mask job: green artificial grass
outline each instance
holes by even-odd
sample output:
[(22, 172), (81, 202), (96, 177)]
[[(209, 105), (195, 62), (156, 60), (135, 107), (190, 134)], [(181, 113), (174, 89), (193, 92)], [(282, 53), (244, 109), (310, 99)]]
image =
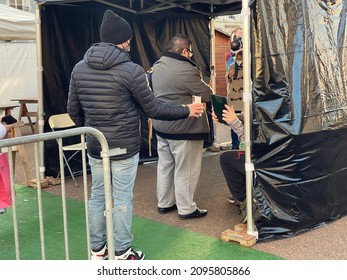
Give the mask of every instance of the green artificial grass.
[[(236, 243), (224, 242), (218, 239), (187, 230), (160, 223), (137, 216), (133, 220), (132, 232), (135, 238), (133, 243), (134, 247), (145, 252), (147, 260), (277, 260), (282, 258), (249, 248), (242, 247)], [(20, 260), (38, 260), (42, 259), (39, 228), (37, 194), (36, 190), (26, 187), (16, 186), (16, 199), (19, 235)], [(45, 241), (45, 259), (50, 260), (60, 260), (65, 259), (65, 252), (64, 233), (62, 213), (62, 197), (42, 191), (42, 195)], [(69, 259), (76, 260), (87, 260), (87, 247), (84, 202), (71, 199), (67, 199), (67, 207), (69, 242)], [(6, 214), (0, 216), (0, 260), (16, 260), (13, 227), (12, 208), (9, 208)]]
[(139, 217), (134, 217), (133, 233), (135, 237), (133, 245), (137, 246), (146, 253), (146, 259), (159, 260), (267, 260), (282, 259), (279, 257), (249, 248), (242, 247), (238, 243), (224, 242), (219, 239), (183, 229), (160, 223)]
[[(29, 260), (42, 260), (39, 221), (37, 191), (28, 187), (18, 187), (17, 185), (16, 190), (17, 195), (16, 199), (20, 256), (20, 259)], [(45, 241), (45, 258), (53, 260), (65, 259), (65, 250), (63, 220), (62, 209), (62, 201), (61, 197), (42, 191), (42, 201)], [(70, 259), (87, 259), (86, 235), (85, 230), (84, 202), (68, 199), (67, 198), (68, 227), (70, 250)], [(0, 216), (0, 260), (7, 260), (16, 259), (15, 252), (12, 210), (12, 207), (8, 209), (6, 214)]]

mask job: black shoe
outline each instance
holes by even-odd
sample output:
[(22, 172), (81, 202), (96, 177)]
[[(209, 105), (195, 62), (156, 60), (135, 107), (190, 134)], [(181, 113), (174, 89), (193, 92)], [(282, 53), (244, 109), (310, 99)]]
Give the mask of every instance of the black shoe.
[(164, 208), (162, 207), (158, 207), (158, 213), (161, 214), (165, 214), (169, 212), (177, 209), (177, 207), (175, 203), (173, 206)]
[(186, 219), (199, 218), (203, 217), (207, 215), (207, 210), (204, 210), (196, 209), (193, 213), (185, 215), (180, 215), (180, 214), (178, 215), (179, 219)]
[(235, 197), (231, 194), (230, 194), (227, 199), (231, 204), (235, 204), (236, 202), (236, 201)]

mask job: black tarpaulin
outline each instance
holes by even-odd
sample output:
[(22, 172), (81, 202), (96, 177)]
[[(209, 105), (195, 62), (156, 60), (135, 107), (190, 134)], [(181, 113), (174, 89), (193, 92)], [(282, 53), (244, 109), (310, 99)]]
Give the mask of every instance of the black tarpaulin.
[(253, 8), (252, 31), (253, 113), (253, 140), (252, 157), (256, 171), (255, 194), (258, 209), (255, 214), (260, 240), (291, 236), (316, 226), (323, 222), (335, 219), (347, 212), (347, 103), (346, 92), (347, 84), (346, 11), (346, 1), (320, 1), (312, 0), (298, 1), (280, 0), (278, 1), (255, 1)]
[[(340, 217), (347, 212), (347, 147), (346, 102), (346, 9), (346, 1), (308, 0), (296, 1), (290, 0), (262, 1), (251, 1), (251, 62), (253, 123), (252, 128), (252, 158), (255, 168), (254, 195), (256, 202), (255, 220), (260, 240), (292, 236)], [(212, 3), (219, 3), (218, 10), (225, 15), (231, 6), (240, 8), (240, 1), (194, 1), (190, 3), (182, 1), (118, 1), (108, 0), (102, 4), (92, 1), (79, 2), (69, 1), (56, 1), (42, 6), (42, 22), (44, 85), (44, 108), (47, 118), (52, 114), (65, 112), (69, 80), (72, 68), (83, 56), (88, 47), (99, 40), (99, 28), (104, 10), (112, 9), (130, 22), (134, 30), (131, 55), (134, 61), (147, 69), (160, 55), (170, 37), (178, 32), (186, 34), (193, 40), (194, 59), (201, 66), (205, 76), (209, 77), (209, 47), (208, 12)], [(161, 9), (164, 2), (168, 4), (177, 4), (173, 10), (157, 11), (153, 14), (140, 13), (154, 7)], [(115, 8), (115, 4), (120, 5), (133, 3), (135, 13)], [(54, 159), (46, 157), (46, 170)], [(147, 144), (143, 138), (144, 146), (140, 149), (146, 153)], [(224, 11), (222, 2), (229, 8)], [(147, 118), (142, 123), (145, 128)], [(142, 3), (148, 6), (138, 7)], [(194, 10), (203, 11), (198, 14)]]

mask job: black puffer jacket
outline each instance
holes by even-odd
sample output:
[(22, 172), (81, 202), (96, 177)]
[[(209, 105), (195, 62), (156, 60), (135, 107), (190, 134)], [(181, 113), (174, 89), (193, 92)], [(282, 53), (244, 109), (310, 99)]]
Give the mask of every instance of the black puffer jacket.
[[(140, 143), (141, 139), (140, 130), (140, 120), (138, 112), (140, 108), (151, 118), (170, 120), (182, 119), (188, 117), (190, 108), (181, 106), (173, 106), (158, 101), (148, 87), (148, 83), (146, 75), (142, 67), (132, 62), (128, 54), (114, 45), (107, 43), (98, 43), (93, 45), (86, 53), (83, 60), (76, 64), (71, 75), (67, 108), (69, 114), (77, 126), (84, 126), (93, 127), (99, 130), (105, 135), (110, 149), (117, 148), (126, 148), (127, 153), (122, 155), (115, 156), (110, 159), (123, 159), (131, 157), (140, 151)], [(100, 158), (101, 147), (99, 141), (92, 136), (88, 136), (87, 141), (88, 153), (95, 158)]]

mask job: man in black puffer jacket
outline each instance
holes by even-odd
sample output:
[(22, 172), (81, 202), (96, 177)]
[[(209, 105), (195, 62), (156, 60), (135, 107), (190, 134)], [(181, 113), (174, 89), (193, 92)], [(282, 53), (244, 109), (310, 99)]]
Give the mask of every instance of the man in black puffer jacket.
[[(114, 231), (114, 242), (116, 259), (140, 260), (144, 258), (143, 252), (134, 250), (131, 246), (133, 238), (131, 233), (133, 188), (138, 166), (141, 136), (139, 127), (140, 121), (138, 110), (142, 109), (150, 118), (169, 120), (183, 119), (189, 117), (198, 117), (203, 111), (203, 104), (193, 104), (169, 105), (157, 100), (149, 88), (147, 78), (143, 68), (132, 62), (128, 52), (130, 48), (130, 40), (133, 35), (131, 27), (128, 22), (108, 9), (104, 15), (100, 31), (101, 43), (97, 43), (91, 46), (84, 56), (83, 60), (76, 64), (71, 75), (67, 111), (77, 126), (84, 126), (93, 127), (99, 130), (105, 135), (110, 149), (118, 148), (125, 149), (126, 153), (111, 157), (111, 170), (114, 201), (113, 217)], [(91, 259), (107, 259), (106, 228), (104, 213), (105, 208), (103, 166), (100, 154), (101, 148), (99, 141), (91, 136), (87, 136), (87, 143), (88, 156), (92, 174), (92, 192), (89, 204), (89, 221), (91, 250)]]

